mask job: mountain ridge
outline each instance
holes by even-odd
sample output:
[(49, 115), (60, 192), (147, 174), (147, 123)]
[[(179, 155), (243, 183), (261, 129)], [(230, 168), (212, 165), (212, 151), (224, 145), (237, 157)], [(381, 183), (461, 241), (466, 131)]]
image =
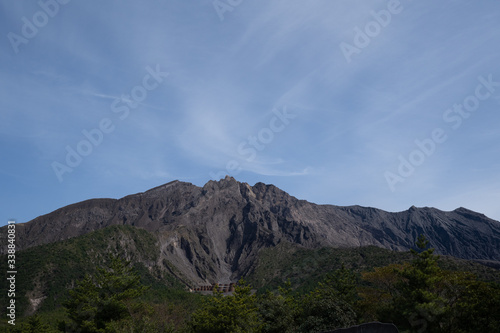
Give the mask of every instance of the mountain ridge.
[[(119, 199), (91, 199), (66, 206), (36, 218), (29, 222), (16, 225), (16, 244), (20, 250), (34, 246), (58, 241), (82, 235), (111, 225), (129, 225), (142, 228), (155, 234), (160, 245), (160, 257), (171, 263), (185, 276), (197, 283), (212, 281), (229, 282), (249, 273), (253, 268), (259, 251), (286, 241), (311, 249), (325, 246), (344, 247), (356, 247), (372, 245), (393, 250), (404, 251), (412, 247), (418, 234), (424, 234), (438, 253), (466, 259), (500, 261), (500, 223), (479, 213), (463, 208), (448, 212), (429, 207), (417, 208), (413, 206), (407, 210), (393, 213), (370, 207), (352, 206), (318, 205), (292, 196), (273, 185), (257, 182), (253, 187), (228, 176), (218, 181), (209, 181), (202, 187), (176, 180), (136, 194), (129, 195)], [(2, 245), (0, 253), (4, 253), (7, 247)]]

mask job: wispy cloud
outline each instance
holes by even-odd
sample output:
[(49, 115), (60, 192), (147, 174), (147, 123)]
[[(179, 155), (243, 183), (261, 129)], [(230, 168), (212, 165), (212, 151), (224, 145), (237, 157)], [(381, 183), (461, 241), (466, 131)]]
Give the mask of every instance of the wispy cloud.
[[(9, 156), (12, 164), (1, 167), (0, 179), (11, 187), (19, 186), (19, 192), (37, 193), (41, 199), (39, 206), (26, 214), (20, 207), (19, 214), (32, 217), (45, 212), (39, 207), (58, 207), (58, 203), (81, 199), (83, 195), (100, 196), (101, 184), (108, 196), (143, 190), (176, 178), (195, 179), (201, 184), (208, 180), (211, 172), (227, 172), (227, 163), (234, 160), (242, 167), (237, 179), (276, 183), (301, 198), (324, 203), (373, 205), (388, 210), (402, 210), (417, 204), (449, 209), (457, 205), (480, 210), (498, 219), (499, 179), (498, 133), (500, 89), (463, 123), (459, 131), (448, 132), (449, 137), (395, 193), (390, 192), (382, 173), (398, 167), (398, 155), (407, 156), (415, 147), (415, 140), (427, 138), (434, 128), (449, 126), (442, 120), (443, 112), (475, 91), (478, 76), (492, 74), (495, 81), (500, 81), (498, 32), (500, 25), (500, 3), (494, 2), (474, 3), (460, 0), (431, 3), (401, 1), (403, 8), (348, 64), (339, 46), (341, 42), (352, 43), (357, 31), (374, 19), (372, 12), (386, 9), (388, 1), (308, 2), (282, 0), (243, 2), (222, 23), (209, 2), (157, 2), (144, 5), (132, 1), (92, 3), (71, 1), (16, 55), (5, 37), (0, 51), (2, 75), (0, 79), (0, 136), (3, 156)], [(81, 131), (96, 128), (103, 117), (111, 119), (116, 128), (61, 185), (49, 164), (66, 159), (66, 149), (85, 139)], [(146, 67), (158, 64), (171, 75), (121, 122), (109, 105), (142, 81)], [(237, 148), (269, 126), (275, 108), (287, 106), (297, 117), (282, 131), (273, 133), (273, 139), (251, 160)], [(0, 28), (4, 33), (21, 30), (23, 16), (30, 17), (39, 9), (37, 3), (1, 3)], [(9, 199), (12, 207), (23, 199), (21, 193)]]

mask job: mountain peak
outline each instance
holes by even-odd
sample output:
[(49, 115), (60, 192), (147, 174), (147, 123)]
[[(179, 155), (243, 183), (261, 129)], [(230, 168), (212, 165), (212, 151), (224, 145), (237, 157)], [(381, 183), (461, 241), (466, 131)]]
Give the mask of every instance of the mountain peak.
[[(168, 261), (192, 281), (225, 281), (240, 277), (252, 269), (259, 251), (263, 248), (275, 246), (282, 242), (294, 243), (307, 248), (316, 248), (324, 246), (344, 247), (375, 246), (397, 250), (406, 250), (412, 248), (419, 234), (424, 234), (438, 253), (467, 259), (500, 260), (500, 223), (472, 211), (460, 208), (452, 212), (445, 212), (428, 207), (420, 208), (413, 206), (406, 212), (392, 213), (374, 208), (357, 206), (343, 207), (328, 205), (318, 205), (297, 199), (273, 185), (258, 182), (254, 186), (236, 181), (233, 177), (227, 176), (219, 181), (209, 181), (202, 188), (186, 182), (173, 181), (144, 192), (118, 199), (95, 199), (68, 206), (23, 224), (16, 225), (17, 246), (21, 249), (71, 238), (113, 225), (129, 225), (147, 230), (154, 233), (161, 248), (160, 258)], [(0, 237), (0, 253), (5, 250), (7, 237)], [(2, 233), (8, 232), (4, 226)]]
[(236, 179), (231, 176), (228, 175), (227, 174), (223, 180), (224, 181), (228, 181), (237, 182)]

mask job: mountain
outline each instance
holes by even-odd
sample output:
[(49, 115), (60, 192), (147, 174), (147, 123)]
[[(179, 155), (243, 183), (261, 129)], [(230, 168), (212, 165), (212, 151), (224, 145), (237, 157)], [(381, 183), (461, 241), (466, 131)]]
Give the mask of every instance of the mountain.
[[(287, 242), (311, 249), (326, 247), (350, 248), (370, 245), (393, 250), (404, 251), (412, 247), (419, 234), (424, 234), (437, 253), (462, 258), (496, 262), (500, 261), (500, 223), (481, 214), (462, 208), (447, 212), (432, 208), (411, 208), (405, 212), (392, 213), (377, 209), (357, 206), (342, 207), (330, 205), (317, 205), (303, 200), (299, 200), (274, 186), (258, 183), (253, 186), (238, 182), (232, 176), (218, 181), (210, 181), (202, 187), (184, 182), (174, 181), (147, 191), (117, 199), (93, 199), (67, 206), (23, 224), (16, 224), (16, 243), (19, 250), (84, 235), (90, 232), (114, 225), (129, 225), (147, 230), (155, 236), (159, 251), (158, 261), (167, 261), (173, 266), (176, 276), (193, 284), (233, 281), (253, 271), (260, 250)], [(2, 227), (0, 253), (6, 254), (6, 227)]]
[[(37, 312), (63, 311), (62, 304), (69, 296), (69, 290), (74, 288), (75, 284), (83, 279), (85, 275), (95, 276), (98, 268), (107, 268), (110, 264), (110, 255), (125, 259), (131, 263), (135, 273), (140, 275), (142, 284), (149, 287), (144, 299), (151, 303), (160, 303), (166, 300), (175, 304), (176, 308), (196, 306), (196, 296), (186, 290), (186, 283), (172, 274), (168, 263), (159, 261), (159, 247), (153, 234), (143, 229), (122, 225), (108, 227), (66, 240), (32, 247), (16, 253), (16, 307), (16, 312), (21, 315), (31, 315)], [(7, 257), (0, 257), (0, 270), (9, 271)], [(0, 290), (9, 290), (9, 280), (0, 278)], [(0, 293), (0, 304), (8, 304), (10, 300), (7, 293)], [(0, 333), (4, 331), (0, 320)]]
[[(66, 240), (32, 247), (16, 253), (16, 269), (19, 273), (16, 277), (16, 312), (23, 316), (39, 313), (49, 314), (52, 319), (54, 314), (64, 312), (62, 305), (69, 295), (69, 291), (86, 275), (96, 276), (97, 268), (109, 267), (111, 255), (128, 260), (141, 278), (141, 283), (149, 288), (143, 299), (150, 304), (161, 304), (172, 307), (176, 318), (184, 318), (200, 305), (201, 298), (195, 293), (190, 293), (188, 288), (200, 287), (187, 279), (168, 260), (160, 260), (160, 244), (154, 234), (143, 229), (125, 225), (114, 225)], [(275, 290), (283, 286), (285, 281), (289, 281), (294, 290), (300, 293), (306, 292), (314, 288), (330, 274), (343, 266), (358, 274), (392, 264), (401, 264), (413, 258), (409, 251), (399, 252), (373, 246), (350, 248), (325, 247), (314, 249), (308, 249), (296, 244), (284, 241), (274, 247), (261, 249), (252, 272), (244, 277), (252, 286), (260, 291)], [(438, 264), (444, 269), (456, 272), (471, 272), (483, 281), (500, 283), (500, 270), (467, 260), (441, 256)], [(9, 271), (7, 257), (0, 257), (0, 271)], [(6, 279), (0, 279), (0, 290), (8, 290), (10, 282)], [(9, 301), (8, 293), (0, 293), (0, 303), (6, 305)], [(2, 324), (0, 320), (0, 332), (3, 332)]]

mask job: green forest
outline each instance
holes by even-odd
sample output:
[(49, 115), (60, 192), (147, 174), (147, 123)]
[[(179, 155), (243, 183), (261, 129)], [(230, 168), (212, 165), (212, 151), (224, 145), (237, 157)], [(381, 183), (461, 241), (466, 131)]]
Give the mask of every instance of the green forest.
[[(14, 327), (3, 322), (3, 329), (8, 332), (187, 332), (320, 332), (372, 321), (394, 323), (401, 332), (500, 332), (500, 286), (497, 275), (477, 274), (463, 268), (459, 269), (442, 260), (421, 236), (411, 252), (395, 254), (400, 260), (389, 259), (390, 264), (369, 268), (355, 264), (347, 255), (333, 256), (325, 249), (316, 252), (284, 251), (282, 258), (274, 252), (274, 262), (264, 252), (258, 269), (246, 281), (240, 280), (232, 294), (224, 294), (216, 288), (211, 296), (191, 293), (173, 279), (163, 284), (144, 273), (145, 268), (110, 254), (106, 264), (78, 279), (71, 290), (66, 290), (38, 312), (18, 319)], [(371, 262), (388, 262), (387, 257), (391, 251), (381, 252), (373, 248), (368, 251)], [(279, 278), (268, 279), (266, 283), (258, 282), (275, 271), (278, 260), (281, 265)], [(287, 261), (294, 261), (305, 264), (299, 269), (286, 269)], [(304, 274), (305, 266), (320, 273), (312, 275)]]

